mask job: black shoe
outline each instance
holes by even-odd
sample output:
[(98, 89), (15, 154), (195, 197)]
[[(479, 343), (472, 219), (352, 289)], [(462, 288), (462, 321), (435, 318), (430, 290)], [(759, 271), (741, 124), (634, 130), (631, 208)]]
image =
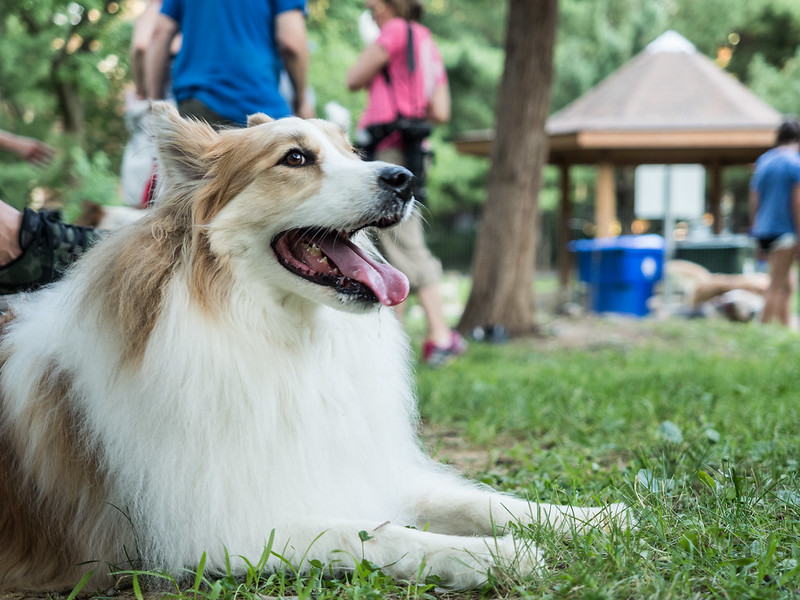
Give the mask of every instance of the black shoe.
[(60, 219), (57, 213), (42, 211), (38, 212), (25, 208), (19, 238), (23, 253), (16, 259), (0, 268), (0, 295), (14, 294), (19, 292), (30, 291), (59, 279), (67, 269), (73, 263), (101, 237), (102, 233), (95, 229), (67, 224)]

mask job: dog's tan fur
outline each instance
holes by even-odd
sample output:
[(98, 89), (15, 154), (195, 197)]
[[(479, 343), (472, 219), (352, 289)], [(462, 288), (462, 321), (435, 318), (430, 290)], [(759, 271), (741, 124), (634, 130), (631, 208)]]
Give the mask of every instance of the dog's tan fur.
[(681, 260), (669, 260), (666, 266), (667, 276), (673, 278), (685, 291), (688, 303), (693, 307), (698, 307), (712, 299), (732, 290), (741, 289), (763, 296), (769, 284), (769, 276), (763, 273), (735, 274), (727, 274), (713, 273), (701, 265), (691, 261)]
[[(70, 375), (54, 366), (51, 371), (39, 379), (36, 392), (37, 403), (28, 407), (18, 415), (13, 424), (3, 423), (0, 438), (0, 501), (5, 507), (0, 513), (0, 562), (4, 569), (3, 578), (14, 581), (48, 581), (51, 590), (74, 584), (79, 563), (92, 556), (120, 556), (120, 540), (129, 539), (120, 529), (118, 515), (110, 514), (106, 501), (107, 493), (104, 476), (97, 450), (81, 444), (82, 416), (71, 411), (69, 402), (72, 386)], [(78, 541), (86, 537), (75, 535), (74, 531), (93, 531), (91, 546), (81, 545)], [(27, 465), (24, 471), (20, 469), (20, 464)]]

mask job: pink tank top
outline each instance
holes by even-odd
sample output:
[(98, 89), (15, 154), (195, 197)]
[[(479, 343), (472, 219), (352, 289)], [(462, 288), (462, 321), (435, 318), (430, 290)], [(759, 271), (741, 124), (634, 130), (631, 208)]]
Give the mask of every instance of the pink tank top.
[[(425, 118), (432, 93), (435, 86), (447, 82), (447, 76), (441, 56), (428, 29), (421, 24), (411, 21), (414, 52), (414, 71), (410, 71), (407, 57), (408, 33), (408, 21), (396, 18), (385, 23), (376, 42), (385, 48), (389, 56), (387, 67), (389, 82), (382, 72), (374, 77), (369, 87), (367, 106), (359, 122), (359, 129), (369, 125), (392, 122), (401, 114), (406, 117), (417, 118)], [(380, 144), (379, 148), (396, 147), (400, 145), (399, 132), (395, 132)]]

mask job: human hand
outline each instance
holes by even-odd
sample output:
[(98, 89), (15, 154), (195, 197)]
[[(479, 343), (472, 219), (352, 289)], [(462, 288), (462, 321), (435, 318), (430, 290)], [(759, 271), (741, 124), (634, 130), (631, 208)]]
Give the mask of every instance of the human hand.
[(39, 140), (22, 136), (17, 136), (11, 148), (20, 158), (37, 166), (44, 166), (50, 163), (56, 151), (47, 144)]
[(295, 115), (301, 118), (306, 119), (314, 118), (316, 115), (314, 105), (304, 100), (295, 107)]

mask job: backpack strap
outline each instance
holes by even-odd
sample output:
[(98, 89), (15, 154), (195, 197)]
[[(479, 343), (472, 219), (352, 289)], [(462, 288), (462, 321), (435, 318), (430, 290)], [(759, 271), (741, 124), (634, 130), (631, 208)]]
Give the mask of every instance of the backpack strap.
[(407, 36), (406, 59), (407, 65), (409, 72), (414, 73), (416, 66), (414, 47), (413, 31), (412, 30), (411, 21), (407, 19)]

